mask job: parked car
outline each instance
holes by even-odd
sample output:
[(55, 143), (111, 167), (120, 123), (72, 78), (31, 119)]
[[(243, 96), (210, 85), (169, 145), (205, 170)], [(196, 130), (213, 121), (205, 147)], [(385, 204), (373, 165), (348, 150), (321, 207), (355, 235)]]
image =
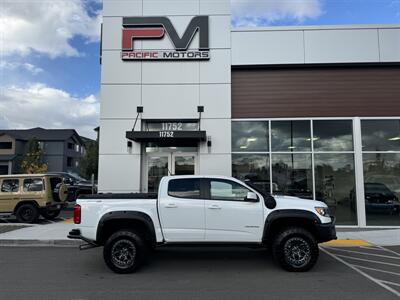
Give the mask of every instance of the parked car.
[(41, 214), (46, 219), (52, 220), (56, 218), (65, 204), (68, 192), (67, 187), (63, 182), (62, 178), (58, 176), (48, 175), (6, 175), (0, 177), (0, 213), (5, 214), (15, 215), (18, 221), (22, 223), (35, 223)]
[(150, 249), (161, 246), (189, 244), (210, 245), (248, 245), (262, 247), (270, 247), (275, 258), (283, 268), (289, 271), (306, 271), (312, 268), (317, 261), (319, 252), (318, 243), (336, 239), (335, 219), (329, 215), (328, 208), (325, 203), (286, 196), (273, 196), (264, 194), (256, 188), (233, 178), (218, 176), (173, 176), (161, 178), (158, 194), (102, 194), (79, 197), (74, 209), (74, 222), (77, 226), (69, 234), (68, 238), (85, 240), (88, 244), (81, 247), (81, 250), (104, 245), (103, 254), (105, 262), (110, 269), (117, 273), (130, 273), (135, 271), (147, 257)]
[(97, 192), (97, 182), (92, 183), (92, 182), (79, 176), (78, 175), (64, 172), (52, 172), (46, 174), (52, 175), (59, 176), (63, 178), (63, 182), (67, 185), (68, 189), (68, 193), (67, 202), (74, 202), (81, 195), (86, 195), (94, 193), (95, 195)]
[[(366, 211), (367, 213), (384, 214), (400, 214), (400, 203), (397, 197), (394, 192), (389, 189), (386, 185), (382, 183), (378, 183), (366, 182), (364, 185), (365, 203)], [(351, 203), (351, 207), (355, 212), (355, 202), (356, 204), (354, 188), (350, 194)]]

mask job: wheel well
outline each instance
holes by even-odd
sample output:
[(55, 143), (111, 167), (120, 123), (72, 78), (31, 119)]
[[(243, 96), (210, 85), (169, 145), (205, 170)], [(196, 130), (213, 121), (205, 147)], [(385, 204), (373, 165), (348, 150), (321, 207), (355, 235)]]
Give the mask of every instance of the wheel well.
[(151, 229), (147, 223), (141, 220), (133, 219), (116, 219), (112, 220), (109, 220), (103, 223), (100, 230), (97, 235), (97, 244), (104, 245), (107, 239), (114, 233), (119, 230), (125, 229), (128, 230), (134, 230), (134, 232), (140, 235), (145, 241), (148, 245), (152, 246), (156, 246), (156, 238), (154, 233)]
[(298, 227), (303, 228), (309, 231), (312, 235), (316, 236), (315, 220), (305, 218), (297, 217), (284, 217), (273, 221), (269, 224), (266, 224), (264, 235), (264, 242), (270, 243), (274, 240), (275, 236), (285, 228), (292, 227)]
[(32, 200), (24, 200), (26, 201), (22, 201), (17, 204), (14, 209), (13, 214), (17, 214), (16, 213), (19, 207), (25, 204), (32, 204), (36, 206), (38, 209), (39, 207), (39, 206), (36, 201)]

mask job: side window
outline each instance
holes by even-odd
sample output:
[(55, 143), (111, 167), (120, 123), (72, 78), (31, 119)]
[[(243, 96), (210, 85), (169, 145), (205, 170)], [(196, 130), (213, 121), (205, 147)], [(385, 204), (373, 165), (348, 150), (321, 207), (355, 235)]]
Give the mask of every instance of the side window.
[(19, 180), (17, 179), (4, 179), (1, 186), (1, 192), (9, 193), (12, 192), (18, 192), (19, 188)]
[(181, 198), (200, 199), (200, 179), (174, 179), (169, 181), (168, 190), (168, 195), (174, 197)]
[(23, 186), (23, 190), (26, 192), (38, 192), (43, 191), (44, 186), (43, 185), (43, 180), (40, 178), (27, 178), (29, 179), (24, 179)]
[(247, 195), (250, 190), (243, 186), (235, 182), (227, 180), (210, 180), (210, 192), (211, 200), (216, 200), (239, 201), (244, 201)]

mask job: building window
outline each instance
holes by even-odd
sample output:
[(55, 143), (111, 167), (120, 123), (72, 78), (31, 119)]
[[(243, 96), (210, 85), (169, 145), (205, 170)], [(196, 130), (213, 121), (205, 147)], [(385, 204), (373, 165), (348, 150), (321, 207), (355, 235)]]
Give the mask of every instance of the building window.
[(74, 150), (75, 145), (72, 143), (68, 143), (67, 146), (69, 150)]
[(0, 142), (0, 150), (7, 150), (12, 149), (12, 142)]
[(252, 122), (232, 122), (232, 151), (237, 152), (257, 152), (259, 151), (264, 152), (269, 150), (269, 140), (268, 136), (269, 126), (267, 122), (250, 121)]
[(296, 196), (302, 198), (319, 200), (325, 202), (336, 216), (338, 224), (352, 225), (357, 224), (354, 157), (353, 134), (353, 125), (352, 120), (273, 120), (269, 121), (232, 121), (232, 175), (241, 180), (250, 180), (265, 192), (280, 195)]
[(72, 167), (73, 165), (73, 158), (71, 157), (67, 157), (67, 167)]
[(361, 120), (364, 178), (364, 185), (365, 201), (366, 219), (367, 225), (388, 226), (400, 226), (400, 204), (399, 200), (400, 194), (400, 120)]

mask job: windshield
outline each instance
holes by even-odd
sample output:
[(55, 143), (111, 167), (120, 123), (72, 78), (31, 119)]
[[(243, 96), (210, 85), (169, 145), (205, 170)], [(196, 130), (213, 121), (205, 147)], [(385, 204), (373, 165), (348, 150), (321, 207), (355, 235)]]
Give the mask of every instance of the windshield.
[(68, 173), (68, 175), (72, 180), (77, 181), (87, 181), (87, 180), (83, 178), (76, 174)]

